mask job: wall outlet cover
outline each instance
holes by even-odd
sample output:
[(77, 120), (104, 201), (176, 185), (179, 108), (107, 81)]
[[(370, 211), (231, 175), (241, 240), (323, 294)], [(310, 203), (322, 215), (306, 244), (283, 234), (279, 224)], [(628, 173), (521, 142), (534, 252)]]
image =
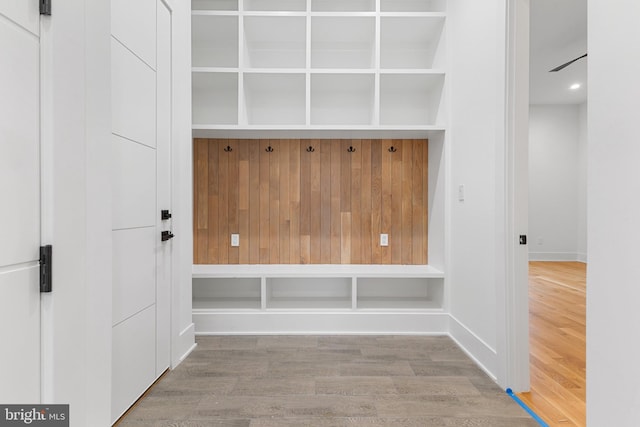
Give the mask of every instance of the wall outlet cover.
[(238, 247), (240, 243), (239, 236), (239, 234), (231, 234), (231, 246), (234, 247)]
[(380, 234), (380, 246), (388, 246), (388, 234)]

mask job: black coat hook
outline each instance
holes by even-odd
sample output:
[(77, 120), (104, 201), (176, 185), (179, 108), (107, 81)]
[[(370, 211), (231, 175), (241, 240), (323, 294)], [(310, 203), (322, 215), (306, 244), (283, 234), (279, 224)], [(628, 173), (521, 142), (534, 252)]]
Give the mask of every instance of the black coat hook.
[(388, 150), (389, 152), (394, 153), (398, 150), (393, 146), (391, 146)]
[(356, 151), (356, 149), (352, 146), (351, 146), (346, 150), (351, 153), (352, 153)]
[(313, 152), (316, 150), (311, 146), (310, 146), (305, 150), (308, 152)]
[(225, 150), (223, 151), (227, 152), (231, 152), (232, 150), (232, 149), (229, 145), (223, 149)]
[(268, 146), (265, 150), (266, 152), (270, 152), (269, 153), (274, 151), (272, 147), (273, 146)]

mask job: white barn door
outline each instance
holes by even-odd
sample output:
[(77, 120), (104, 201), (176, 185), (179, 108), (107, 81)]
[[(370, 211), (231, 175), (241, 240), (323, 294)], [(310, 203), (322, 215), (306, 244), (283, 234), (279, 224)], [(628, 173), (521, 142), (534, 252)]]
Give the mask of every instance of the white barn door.
[(40, 211), (40, 89), (40, 72), (39, 5), (37, 0), (0, 0), (0, 223), (1, 227), (0, 248), (0, 341), (2, 345), (0, 356), (0, 403), (40, 403), (40, 304), (39, 281)]

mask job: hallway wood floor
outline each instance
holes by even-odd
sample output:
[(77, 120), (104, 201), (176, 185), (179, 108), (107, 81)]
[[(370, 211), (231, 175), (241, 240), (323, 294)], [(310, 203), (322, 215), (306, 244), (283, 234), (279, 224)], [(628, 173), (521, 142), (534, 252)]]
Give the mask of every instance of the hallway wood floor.
[(425, 427), (537, 427), (537, 423), (502, 390), (448, 337), (392, 336), (217, 336), (197, 338), (198, 347), (182, 364), (162, 378), (117, 426), (120, 427), (348, 427), (362, 426)]
[(531, 392), (518, 395), (522, 400), (552, 427), (584, 427), (586, 423), (586, 382), (585, 378), (586, 364), (586, 264), (577, 262), (529, 262), (529, 285)]

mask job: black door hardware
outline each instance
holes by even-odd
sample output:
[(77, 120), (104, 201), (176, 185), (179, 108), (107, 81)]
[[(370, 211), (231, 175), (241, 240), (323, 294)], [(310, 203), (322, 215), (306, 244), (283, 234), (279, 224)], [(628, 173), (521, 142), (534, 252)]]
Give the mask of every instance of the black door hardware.
[(52, 245), (40, 246), (40, 292), (45, 293), (52, 292)]

